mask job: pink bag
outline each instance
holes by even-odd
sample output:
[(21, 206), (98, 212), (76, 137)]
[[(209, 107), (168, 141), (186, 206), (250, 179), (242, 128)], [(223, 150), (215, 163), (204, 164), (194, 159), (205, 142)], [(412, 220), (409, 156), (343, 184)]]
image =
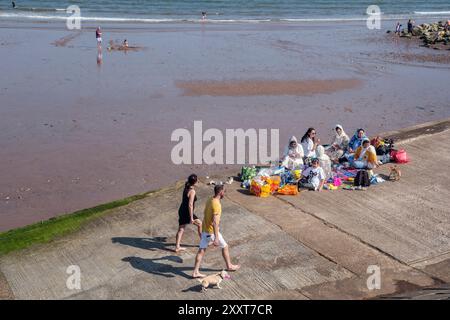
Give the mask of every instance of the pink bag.
[(339, 177), (335, 177), (333, 180), (333, 185), (337, 187), (343, 184), (342, 183), (342, 182), (340, 178)]
[(407, 163), (410, 161), (405, 150), (403, 149), (399, 150), (392, 150), (390, 154), (392, 160), (397, 163)]

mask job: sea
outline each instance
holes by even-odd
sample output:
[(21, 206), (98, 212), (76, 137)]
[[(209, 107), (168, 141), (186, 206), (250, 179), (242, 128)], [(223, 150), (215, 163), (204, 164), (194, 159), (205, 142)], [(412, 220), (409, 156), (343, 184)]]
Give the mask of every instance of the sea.
[[(6, 0), (0, 0), (0, 20), (6, 19), (23, 20), (43, 20), (47, 21), (65, 19), (75, 11), (67, 11), (69, 6), (77, 6), (80, 10), (80, 19), (84, 21), (146, 23), (197, 23), (206, 21), (213, 23), (253, 23), (327, 21), (353, 21), (366, 20), (369, 14), (380, 14), (381, 18), (386, 20), (432, 18), (445, 20), (450, 19), (450, 0), (442, 0), (421, 1), (415, 0), (374, 0), (370, 1), (362, 0), (227, 0), (83, 0), (62, 1), (50, 0), (16, 0), (14, 9), (12, 1)], [(201, 17), (203, 12), (207, 13), (205, 17)], [(369, 6), (378, 6), (379, 12), (376, 7)]]

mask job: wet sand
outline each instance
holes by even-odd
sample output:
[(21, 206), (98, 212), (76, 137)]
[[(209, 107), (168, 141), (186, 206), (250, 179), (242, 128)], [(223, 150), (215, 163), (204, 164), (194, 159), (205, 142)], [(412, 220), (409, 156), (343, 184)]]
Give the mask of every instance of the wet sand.
[(185, 96), (231, 96), (235, 97), (242, 96), (267, 96), (290, 95), (301, 96), (319, 94), (331, 93), (342, 90), (358, 88), (362, 84), (360, 80), (356, 79), (335, 79), (331, 80), (280, 80), (276, 81), (272, 80), (256, 80), (216, 81), (194, 81), (182, 82), (180, 81), (176, 83), (177, 87), (183, 89)]
[(58, 47), (62, 47), (66, 46), (73, 40), (77, 37), (81, 35), (81, 32), (76, 32), (78, 33), (73, 33), (56, 40), (56, 41), (53, 42), (54, 45)]
[[(94, 35), (95, 26), (86, 26), (79, 35), (65, 30), (63, 24), (17, 24), (1, 21), (0, 28), (0, 124), (2, 130), (0, 166), (1, 170), (0, 195), (0, 231), (10, 229), (109, 201), (169, 185), (194, 172), (204, 175), (223, 170), (237, 169), (241, 166), (174, 165), (169, 157), (174, 143), (170, 141), (171, 133), (178, 128), (193, 129), (194, 120), (203, 120), (203, 128), (234, 129), (239, 128), (280, 129), (280, 150), (291, 135), (301, 136), (308, 127), (315, 126), (323, 143), (331, 140), (331, 128), (341, 122), (349, 135), (358, 127), (365, 127), (369, 135), (450, 116), (448, 85), (449, 65), (430, 60), (410, 62), (402, 59), (402, 55), (435, 55), (434, 50), (386, 40), (386, 30), (368, 31), (363, 24), (333, 24), (333, 33), (327, 25), (317, 24), (203, 25), (103, 25), (104, 46), (100, 64)], [(126, 52), (105, 50), (109, 40), (120, 41), (124, 39), (147, 50)], [(180, 83), (189, 84), (200, 90), (211, 88), (197, 85), (205, 81), (218, 85), (219, 95), (212, 95), (210, 90), (187, 96)], [(343, 79), (359, 82), (356, 86), (335, 87)], [(71, 39), (66, 46), (54, 46), (55, 40)], [(306, 88), (305, 84), (331, 84)]]

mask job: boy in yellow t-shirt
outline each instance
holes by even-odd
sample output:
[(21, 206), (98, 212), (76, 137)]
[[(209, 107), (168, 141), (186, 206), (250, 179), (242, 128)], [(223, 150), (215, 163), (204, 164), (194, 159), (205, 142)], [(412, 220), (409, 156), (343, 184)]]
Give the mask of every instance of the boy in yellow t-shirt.
[(193, 278), (200, 278), (206, 276), (199, 272), (201, 262), (207, 248), (211, 241), (215, 246), (219, 246), (222, 248), (222, 252), (226, 265), (228, 271), (235, 271), (239, 269), (240, 265), (233, 265), (230, 258), (228, 246), (219, 230), (220, 219), (222, 212), (220, 200), (224, 197), (225, 190), (223, 185), (216, 185), (214, 189), (214, 196), (208, 200), (205, 206), (203, 223), (202, 224), (202, 234), (198, 252), (195, 261), (195, 265), (193, 273)]

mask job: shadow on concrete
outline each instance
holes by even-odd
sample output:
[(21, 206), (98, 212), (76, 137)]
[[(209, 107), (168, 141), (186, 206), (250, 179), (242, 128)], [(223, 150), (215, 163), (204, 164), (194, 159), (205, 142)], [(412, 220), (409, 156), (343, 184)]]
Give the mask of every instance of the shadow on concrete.
[(192, 286), (186, 289), (182, 290), (182, 292), (202, 292), (202, 286), (199, 282), (199, 284)]
[[(167, 243), (167, 238), (165, 237), (143, 238), (123, 237), (115, 237), (111, 239), (112, 243), (119, 243), (123, 245), (126, 245), (138, 248), (152, 251), (161, 250), (172, 252), (174, 252), (175, 243)], [(189, 245), (183, 244), (183, 247), (197, 247), (197, 245)]]
[[(162, 276), (168, 278), (172, 278), (176, 276), (180, 276), (189, 279), (193, 279), (190, 274), (193, 270), (193, 266), (185, 267), (176, 267), (172, 265), (171, 266), (170, 262), (180, 263), (184, 262), (182, 258), (178, 256), (166, 256), (159, 258), (149, 259), (145, 259), (140, 257), (136, 257), (132, 256), (123, 258), (122, 261), (129, 262), (132, 267), (139, 270), (144, 271), (151, 274)], [(201, 271), (218, 272), (221, 270), (213, 269), (208, 269), (202, 268)], [(168, 261), (169, 263), (162, 263), (159, 261)], [(188, 270), (188, 273), (184, 272)]]
[(379, 176), (386, 181), (388, 181), (393, 182), (389, 179), (389, 175), (384, 174), (380, 173), (377, 175)]
[(237, 189), (237, 191), (245, 195), (254, 195), (247, 189)]

